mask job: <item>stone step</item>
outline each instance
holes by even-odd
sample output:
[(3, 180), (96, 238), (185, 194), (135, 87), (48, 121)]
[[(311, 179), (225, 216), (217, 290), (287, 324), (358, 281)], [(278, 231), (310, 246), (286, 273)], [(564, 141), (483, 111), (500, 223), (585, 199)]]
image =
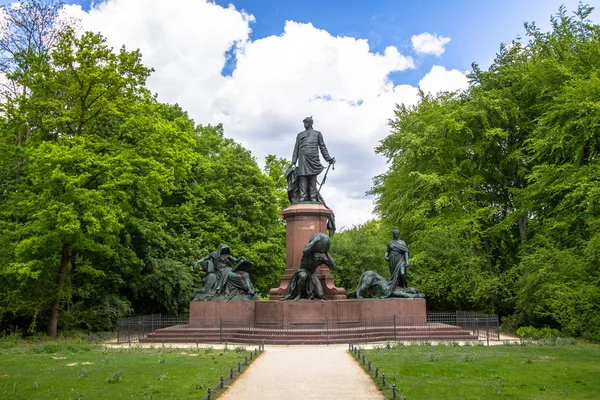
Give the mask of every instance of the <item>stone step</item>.
[(350, 331), (329, 331), (325, 332), (289, 331), (265, 331), (261, 332), (253, 331), (207, 331), (197, 330), (169, 332), (161, 331), (154, 332), (148, 335), (155, 336), (183, 337), (190, 336), (196, 337), (211, 336), (233, 336), (256, 337), (292, 336), (299, 337), (330, 336), (360, 336), (381, 334), (402, 336), (421, 335), (439, 336), (442, 335), (459, 335), (457, 336), (471, 335), (471, 332), (458, 329), (420, 330), (405, 331), (389, 329), (389, 330)]
[(384, 326), (380, 327), (332, 329), (327, 330), (307, 328), (281, 329), (258, 327), (246, 328), (194, 328), (182, 329), (181, 325), (157, 330), (147, 336), (139, 342), (149, 343), (176, 342), (222, 342), (226, 341), (244, 343), (293, 344), (341, 343), (371, 341), (410, 340), (477, 340), (477, 336), (459, 327), (438, 323), (433, 323), (426, 326)]
[(367, 341), (372, 342), (378, 342), (402, 340), (408, 341), (413, 340), (478, 340), (477, 336), (469, 335), (465, 336), (445, 335), (437, 337), (433, 337), (426, 335), (417, 335), (401, 337), (396, 337), (386, 335), (382, 336), (376, 336), (348, 338), (323, 338), (309, 339), (303, 338), (299, 339), (295, 338), (264, 338), (260, 339), (252, 338), (223, 338), (223, 341), (218, 338), (209, 338), (195, 339), (191, 337), (168, 338), (152, 337), (148, 337), (144, 339), (140, 339), (140, 343), (221, 343), (225, 341), (235, 343), (244, 343), (284, 345), (303, 344), (334, 344), (354, 342), (359, 343)]
[(220, 327), (216, 325), (198, 326), (200, 325), (175, 325), (168, 327), (157, 329), (156, 332), (164, 332), (215, 331), (248, 331), (261, 332), (284, 331), (305, 331), (320, 332), (325, 329), (328, 331), (355, 331), (388, 330), (407, 331), (422, 330), (420, 331), (447, 329), (456, 330), (463, 330), (463, 327), (441, 323), (431, 323), (415, 325), (398, 325), (394, 326), (390, 324), (372, 325), (365, 327), (361, 325), (322, 325), (295, 323), (294, 324), (276, 325), (251, 324), (245, 325), (226, 325), (224, 324)]

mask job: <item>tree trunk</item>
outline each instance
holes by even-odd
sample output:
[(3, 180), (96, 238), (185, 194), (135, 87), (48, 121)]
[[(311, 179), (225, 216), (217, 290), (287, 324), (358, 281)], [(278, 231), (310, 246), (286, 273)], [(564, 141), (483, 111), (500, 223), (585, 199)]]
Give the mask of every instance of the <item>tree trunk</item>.
[[(23, 146), (24, 138), (23, 132), (23, 128), (18, 128), (17, 133), (17, 146), (19, 147)], [(22, 91), (22, 96), (25, 98), (27, 94), (27, 87), (25, 86), (23, 86)]]
[(488, 241), (486, 240), (484, 240), (484, 245), (486, 253), (486, 256), (490, 272), (490, 274), (494, 275), (494, 270), (492, 256), (490, 252), (490, 246)]
[(519, 234), (520, 232), (521, 245), (524, 245), (526, 241), (526, 236), (528, 220), (528, 215), (527, 214), (520, 216), (518, 220)]
[(52, 306), (47, 332), (49, 336), (55, 338), (57, 334), (57, 327), (58, 317), (62, 292), (66, 276), (68, 271), (68, 267), (71, 256), (71, 250), (72, 246), (69, 244), (64, 244), (62, 248), (61, 262), (60, 263), (59, 273), (56, 286), (57, 290), (56, 298), (53, 307)]

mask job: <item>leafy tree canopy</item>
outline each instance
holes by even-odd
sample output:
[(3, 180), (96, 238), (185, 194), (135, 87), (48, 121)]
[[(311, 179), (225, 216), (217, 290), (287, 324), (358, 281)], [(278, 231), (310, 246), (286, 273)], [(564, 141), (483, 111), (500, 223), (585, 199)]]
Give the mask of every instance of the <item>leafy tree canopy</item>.
[(444, 93), (433, 96), (421, 93), (421, 101), (414, 107), (398, 106), (390, 123), (392, 132), (376, 150), (390, 161), (388, 172), (375, 178), (372, 193), (376, 195), (376, 210), (383, 220), (400, 226), (413, 250), (412, 260), (419, 265), (413, 272), (413, 280), (428, 296), (430, 306), (491, 311), (512, 316), (512, 323), (558, 326), (567, 333), (599, 338), (600, 299), (598, 262), (600, 171), (599, 103), (600, 27), (590, 22), (591, 7), (582, 5), (570, 16), (563, 6), (552, 20), (552, 31), (542, 32), (533, 24), (526, 24), (528, 43), (517, 40), (501, 49), (489, 70), (484, 71), (474, 64), (469, 89), (462, 93)]

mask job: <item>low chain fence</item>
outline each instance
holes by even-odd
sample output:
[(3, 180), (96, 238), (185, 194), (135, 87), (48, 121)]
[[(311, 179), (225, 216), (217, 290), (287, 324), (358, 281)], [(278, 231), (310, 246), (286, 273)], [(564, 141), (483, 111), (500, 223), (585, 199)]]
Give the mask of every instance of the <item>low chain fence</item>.
[(222, 375), (217, 383), (207, 389), (207, 394), (201, 400), (212, 400), (217, 398), (220, 391), (229, 386), (252, 362), (256, 357), (264, 351), (264, 345), (259, 345), (259, 347), (254, 349), (254, 351), (250, 351), (248, 356), (245, 356), (244, 361), (239, 361), (236, 367), (232, 367), (227, 375)]
[(355, 344), (349, 343), (349, 349), (350, 353), (355, 357), (358, 362), (362, 364), (363, 368), (382, 390), (385, 394), (387, 390), (391, 392), (391, 398), (395, 400), (396, 399), (407, 400), (399, 392), (399, 388), (397, 388), (396, 384), (390, 384), (386, 379), (385, 374), (381, 373), (378, 366), (372, 369), (371, 361), (366, 359), (365, 355), (361, 353), (361, 349), (354, 345)]
[(136, 343), (140, 342), (165, 343), (181, 342), (190, 343), (222, 343), (226, 342), (254, 344), (314, 344), (375, 342), (380, 341), (428, 340), (499, 340), (499, 325), (497, 315), (458, 311), (453, 313), (430, 313), (426, 315), (400, 316), (385, 318), (360, 318), (343, 320), (323, 319), (289, 319), (253, 320), (222, 318), (200, 318), (190, 320), (188, 315), (175, 316), (171, 315), (157, 314), (130, 317), (118, 321), (118, 343)]

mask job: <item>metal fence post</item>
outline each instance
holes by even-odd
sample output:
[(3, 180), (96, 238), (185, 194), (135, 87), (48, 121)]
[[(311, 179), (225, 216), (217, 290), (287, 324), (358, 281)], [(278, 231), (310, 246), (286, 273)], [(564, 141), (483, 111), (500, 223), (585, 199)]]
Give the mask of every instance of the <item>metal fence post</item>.
[(396, 385), (397, 384), (393, 384), (392, 387), (392, 399), (396, 399), (397, 394)]
[(485, 319), (486, 323), (486, 334), (487, 346), (489, 346), (489, 319), (487, 315), (486, 315)]
[(496, 314), (494, 320), (494, 322), (496, 335), (495, 336), (498, 341), (500, 340), (499, 321), (499, 318)]
[(207, 400), (211, 400), (211, 396), (212, 390), (211, 388), (208, 388), (207, 395)]
[(371, 362), (369, 359), (368, 364), (368, 370), (370, 373), (371, 369)]
[(375, 378), (378, 378), (379, 374), (379, 368), (377, 365), (375, 372)]
[(233, 368), (230, 368), (230, 379), (233, 379), (233, 375), (234, 373)]
[(381, 374), (382, 380), (382, 388), (385, 389), (386, 382), (385, 378), (385, 374)]
[(237, 369), (238, 373), (241, 372), (241, 362), (238, 361)]
[(220, 387), (221, 389), (224, 388), (224, 378), (222, 375), (220, 378)]

